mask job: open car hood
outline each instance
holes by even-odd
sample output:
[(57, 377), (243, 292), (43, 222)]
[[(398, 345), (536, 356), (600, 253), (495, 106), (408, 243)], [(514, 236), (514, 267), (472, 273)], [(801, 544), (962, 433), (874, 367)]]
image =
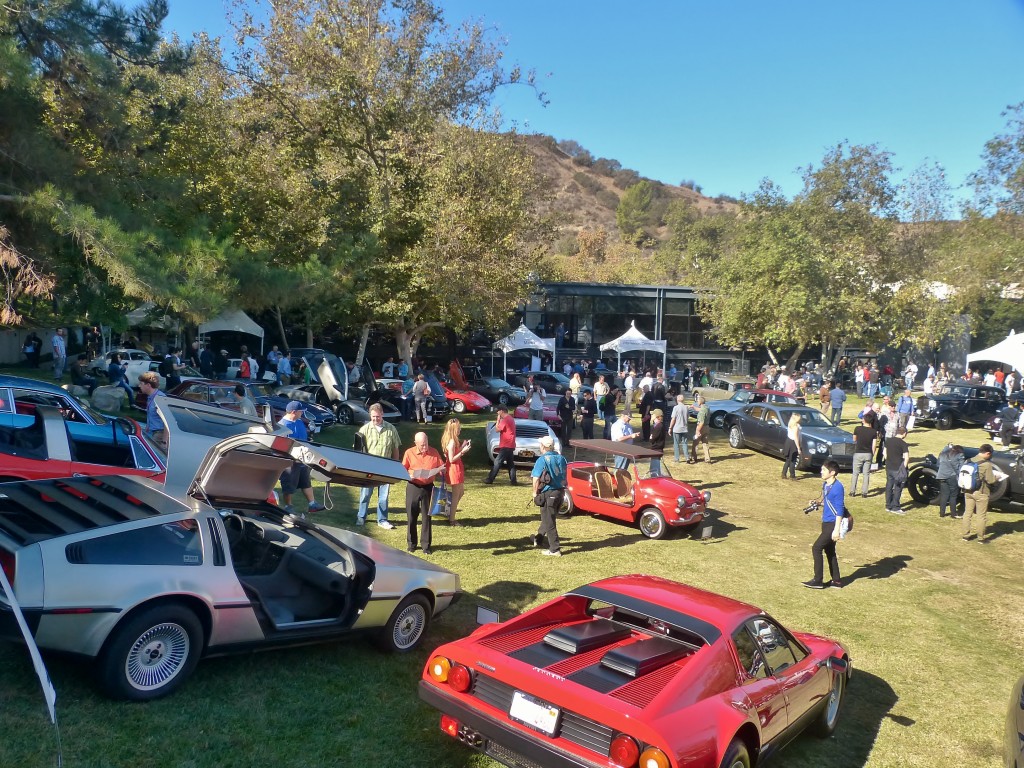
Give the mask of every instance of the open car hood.
[(225, 439), (210, 447), (195, 476), (189, 493), (203, 495), (217, 506), (218, 502), (231, 501), (262, 502), (270, 495), (282, 472), (296, 461), (310, 467), (311, 477), (316, 480), (357, 487), (371, 486), (407, 480), (409, 476), (402, 464), (396, 461), (350, 450), (311, 445), (284, 435), (249, 433)]

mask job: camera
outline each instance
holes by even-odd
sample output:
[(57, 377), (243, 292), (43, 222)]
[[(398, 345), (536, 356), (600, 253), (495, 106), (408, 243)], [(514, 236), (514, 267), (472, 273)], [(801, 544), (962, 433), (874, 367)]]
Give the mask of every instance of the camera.
[(811, 502), (802, 510), (805, 515), (820, 509), (821, 505), (819, 501), (816, 500)]

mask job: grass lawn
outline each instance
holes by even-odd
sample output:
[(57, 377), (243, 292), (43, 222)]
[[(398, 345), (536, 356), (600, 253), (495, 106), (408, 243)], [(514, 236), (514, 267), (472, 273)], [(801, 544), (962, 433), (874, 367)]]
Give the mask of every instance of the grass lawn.
[[(990, 513), (990, 545), (960, 542), (959, 521), (938, 518), (936, 508), (913, 507), (904, 493), (905, 518), (884, 512), (881, 473), (872, 477), (872, 496), (847, 500), (856, 518), (856, 530), (838, 547), (846, 588), (811, 592), (799, 583), (811, 577), (811, 545), (818, 531), (818, 518), (800, 512), (821, 486), (817, 475), (782, 481), (780, 461), (728, 446), (724, 433), (714, 433), (711, 466), (667, 464), (675, 475), (711, 491), (715, 537), (706, 542), (680, 537), (657, 542), (644, 539), (635, 528), (582, 515), (559, 522), (565, 558), (545, 558), (525, 544), (538, 519), (528, 485), (511, 488), (504, 477), (485, 487), (484, 418), (466, 416), (464, 435), (474, 438), (460, 527), (436, 526), (432, 560), (460, 573), (466, 597), (433, 624), (423, 649), (407, 656), (386, 656), (362, 640), (204, 661), (179, 694), (144, 706), (112, 702), (99, 696), (84, 662), (60, 658), (47, 660), (56, 691), (66, 766), (156, 768), (355, 766), (426, 768), (496, 765), (440, 733), (437, 713), (418, 702), (415, 685), (430, 650), (440, 642), (463, 635), (473, 628), (475, 607), (484, 603), (507, 617), (586, 582), (612, 574), (649, 573), (676, 579), (759, 605), (788, 627), (833, 636), (849, 646), (855, 670), (837, 734), (825, 742), (806, 735), (787, 747), (774, 764), (798, 768), (874, 766), (999, 766), (1003, 723), (1011, 686), (1022, 672), (1021, 564), (1024, 557), (1024, 508), (1004, 506)], [(0, 766), (54, 766), (55, 740), (27, 654), (19, 645), (1, 645), (0, 668)], [(913, 456), (938, 451), (949, 439), (973, 446), (986, 440), (982, 430), (917, 430), (908, 437)], [(366, 534), (401, 548), (405, 541), (404, 490), (392, 490), (393, 532), (368, 524)], [(354, 526), (356, 493), (331, 489), (332, 509), (317, 517), (333, 525)], [(324, 440), (350, 447), (352, 429), (333, 428)], [(859, 399), (850, 397), (843, 426), (852, 431)], [(436, 448), (444, 424), (433, 424), (426, 429)], [(400, 427), (405, 445), (410, 445), (415, 424)]]

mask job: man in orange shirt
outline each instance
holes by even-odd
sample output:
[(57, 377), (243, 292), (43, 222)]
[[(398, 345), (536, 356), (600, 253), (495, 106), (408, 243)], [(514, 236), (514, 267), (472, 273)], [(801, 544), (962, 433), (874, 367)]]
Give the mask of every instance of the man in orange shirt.
[(405, 452), (402, 463), (409, 473), (410, 480), (406, 490), (407, 530), (407, 546), (409, 552), (413, 552), (417, 545), (416, 527), (418, 518), (422, 517), (420, 536), (423, 554), (427, 555), (431, 554), (431, 520), (429, 510), (436, 471), (444, 466), (444, 462), (436, 449), (429, 447), (427, 435), (423, 432), (417, 432), (414, 437), (414, 446)]
[(508, 414), (508, 409), (504, 406), (498, 406), (497, 411), (497, 416), (495, 428), (499, 436), (497, 451), (491, 471), (483, 482), (488, 485), (493, 482), (502, 465), (507, 465), (509, 474), (510, 485), (517, 485), (514, 457), (516, 430), (514, 418)]

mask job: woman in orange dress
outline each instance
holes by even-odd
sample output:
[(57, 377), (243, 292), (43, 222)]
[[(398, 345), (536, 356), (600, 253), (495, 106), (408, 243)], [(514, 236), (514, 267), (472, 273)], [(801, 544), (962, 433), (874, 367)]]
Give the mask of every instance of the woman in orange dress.
[(448, 465), (447, 474), (448, 482), (452, 496), (451, 502), (450, 525), (462, 525), (455, 520), (459, 504), (464, 492), (465, 470), (462, 458), (470, 449), (471, 441), (461, 439), (461, 422), (456, 418), (451, 418), (447, 423), (441, 442), (445, 458)]

